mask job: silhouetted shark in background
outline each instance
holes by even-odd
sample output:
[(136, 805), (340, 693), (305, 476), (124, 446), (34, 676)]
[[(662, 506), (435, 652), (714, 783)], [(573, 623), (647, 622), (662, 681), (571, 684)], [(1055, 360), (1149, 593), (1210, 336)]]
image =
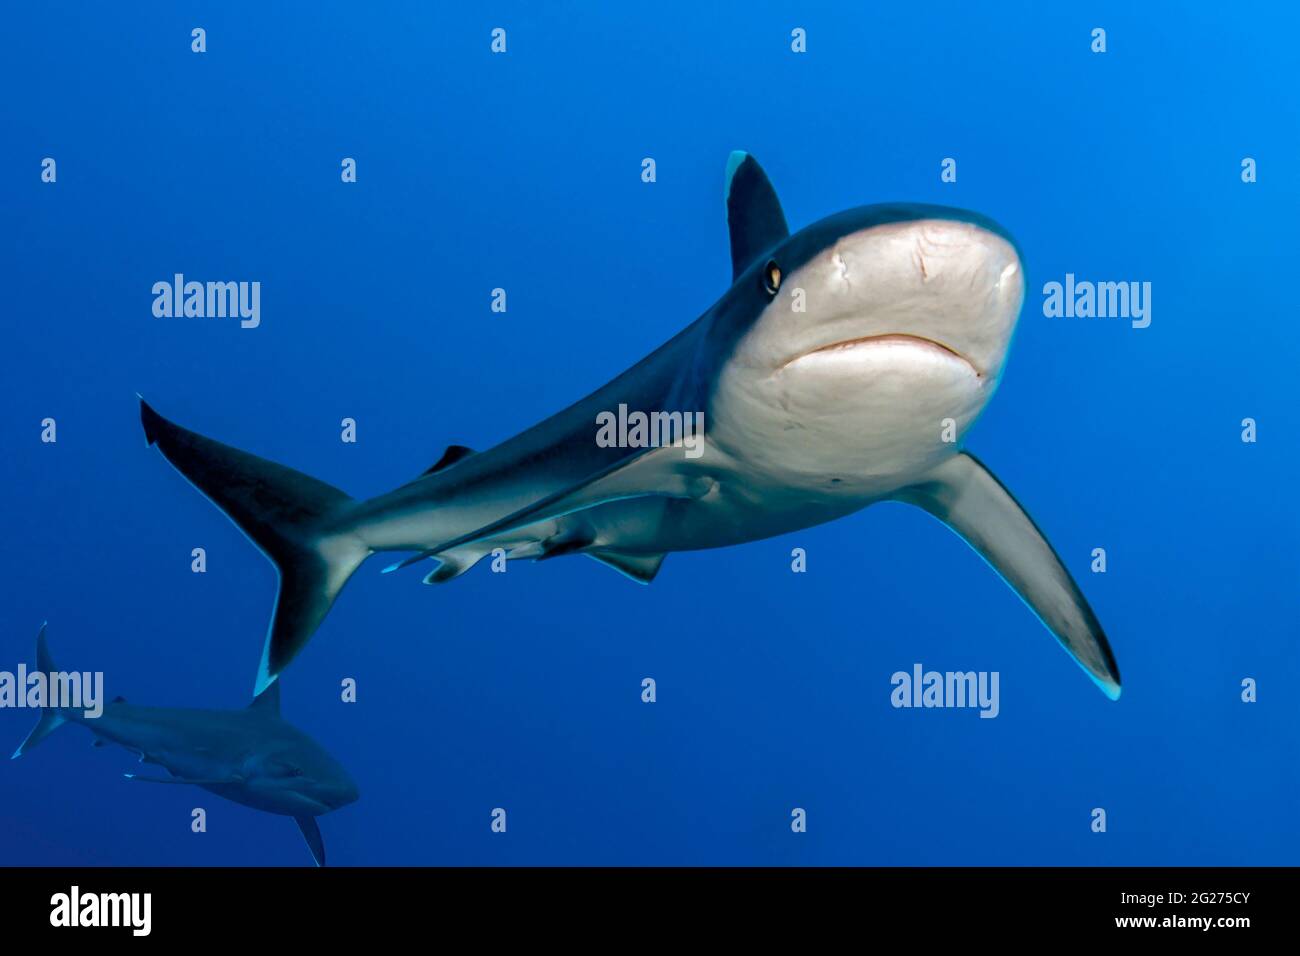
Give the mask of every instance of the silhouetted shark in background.
[[(1024, 295), (1019, 251), (1000, 226), (975, 213), (932, 205), (874, 205), (841, 212), (791, 235), (771, 183), (751, 156), (733, 153), (725, 187), (734, 282), (694, 324), (585, 399), (485, 452), (454, 446), (418, 479), (370, 500), (357, 501), (324, 482), (178, 427), (141, 402), (145, 438), (236, 523), (278, 568), (280, 585), (256, 686), (264, 690), (310, 639), (348, 578), (369, 555), (383, 550), (418, 552), (389, 570), (429, 557), (439, 560), (426, 583), (452, 579), (499, 547), (511, 557), (545, 558), (581, 552), (645, 583), (655, 576), (667, 552), (727, 546), (797, 531), (890, 499), (916, 505), (951, 527), (995, 569), (1112, 699), (1120, 695), (1119, 671), (1100, 624), (1056, 552), (1007, 489), (958, 443), (996, 389)], [(626, 447), (597, 440), (602, 417), (629, 409), (649, 414), (705, 415), (705, 435), (695, 458), (671, 443)]]
[[(141, 762), (159, 764), (173, 776), (156, 778), (127, 774), (128, 779), (161, 783), (192, 784), (239, 804), (295, 818), (318, 866), (326, 864), (323, 841), (315, 818), (357, 800), (358, 790), (344, 769), (312, 739), (280, 718), (278, 681), (240, 711), (181, 709), (134, 706), (119, 698), (105, 706), (100, 717), (86, 717), (80, 709), (46, 707), (35, 727), (13, 755), (16, 760), (66, 721), (83, 725), (96, 736), (96, 746), (113, 742), (139, 755)], [(48, 675), (56, 671), (46, 643), (46, 628), (43, 624), (37, 639), (37, 670)]]

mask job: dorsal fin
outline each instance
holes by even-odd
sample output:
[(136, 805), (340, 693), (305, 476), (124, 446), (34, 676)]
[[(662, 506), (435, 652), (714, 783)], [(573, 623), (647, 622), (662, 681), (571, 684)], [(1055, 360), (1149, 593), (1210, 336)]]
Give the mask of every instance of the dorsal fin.
[(278, 680), (273, 682), (254, 698), (248, 709), (265, 715), (278, 717), (280, 713), (280, 685)]
[(127, 703), (127, 699), (123, 696), (119, 695), (113, 699), (111, 703)]
[(787, 224), (777, 196), (766, 174), (751, 155), (743, 151), (734, 151), (728, 161), (725, 193), (733, 270), (733, 280), (743, 272), (766, 251), (789, 235)]
[(429, 475), (443, 470), (474, 454), (474, 450), (465, 446), (453, 444), (447, 447), (441, 458), (433, 465), (428, 468), (422, 475)]

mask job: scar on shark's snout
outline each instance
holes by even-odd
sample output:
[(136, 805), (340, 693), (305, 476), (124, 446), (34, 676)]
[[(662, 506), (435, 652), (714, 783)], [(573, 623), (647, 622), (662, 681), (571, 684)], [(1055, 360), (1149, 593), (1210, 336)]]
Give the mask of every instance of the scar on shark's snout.
[(832, 257), (832, 262), (838, 270), (840, 277), (846, 285), (851, 287), (852, 283), (849, 277), (849, 273), (845, 259), (837, 250)]

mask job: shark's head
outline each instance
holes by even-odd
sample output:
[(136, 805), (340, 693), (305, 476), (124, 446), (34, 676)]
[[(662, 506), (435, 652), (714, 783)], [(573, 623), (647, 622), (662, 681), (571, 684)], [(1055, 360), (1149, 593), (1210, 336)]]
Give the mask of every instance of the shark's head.
[(264, 810), (297, 816), (316, 816), (338, 809), (359, 799), (358, 789), (343, 767), (320, 747), (304, 736), (298, 739), (286, 739), (258, 750), (245, 757), (240, 775), (246, 801)]
[[(1023, 297), (1023, 273), (1017, 249), (1003, 229), (979, 215), (945, 207), (918, 205), (878, 205), (848, 210), (767, 244), (737, 275), (723, 306), (725, 333), (716, 339), (726, 355), (712, 402), (713, 426), (720, 440), (784, 474), (855, 484), (887, 483), (889, 476), (922, 470), (950, 452), (990, 398), (999, 380)], [(770, 187), (756, 166), (759, 186)], [(766, 200), (781, 216), (773, 194)]]
[(242, 713), (240, 726), (249, 741), (236, 759), (232, 775), (237, 782), (218, 791), (227, 797), (269, 812), (305, 817), (320, 815), (354, 802), (359, 796), (358, 789), (344, 768), (315, 741), (283, 720), (280, 711), (280, 681), (275, 681), (262, 691)]

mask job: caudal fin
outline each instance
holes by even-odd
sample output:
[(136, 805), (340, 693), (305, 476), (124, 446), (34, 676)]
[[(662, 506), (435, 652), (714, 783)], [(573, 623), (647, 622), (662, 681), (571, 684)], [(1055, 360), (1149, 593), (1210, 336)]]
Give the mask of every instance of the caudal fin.
[(168, 421), (141, 399), (141, 418), (146, 437), (178, 471), (226, 514), (278, 569), (278, 593), (254, 692), (264, 692), (310, 639), (349, 577), (371, 552), (352, 535), (336, 530), (353, 501), (334, 487), (289, 468), (212, 440)]
[[(16, 759), (30, 750), (67, 720), (57, 708), (44, 708), (37, 724), (12, 755), (11, 759)], [(53, 673), (56, 669), (48, 650), (46, 635), (47, 624), (43, 624), (37, 636), (36, 658), (38, 671), (47, 675)]]

